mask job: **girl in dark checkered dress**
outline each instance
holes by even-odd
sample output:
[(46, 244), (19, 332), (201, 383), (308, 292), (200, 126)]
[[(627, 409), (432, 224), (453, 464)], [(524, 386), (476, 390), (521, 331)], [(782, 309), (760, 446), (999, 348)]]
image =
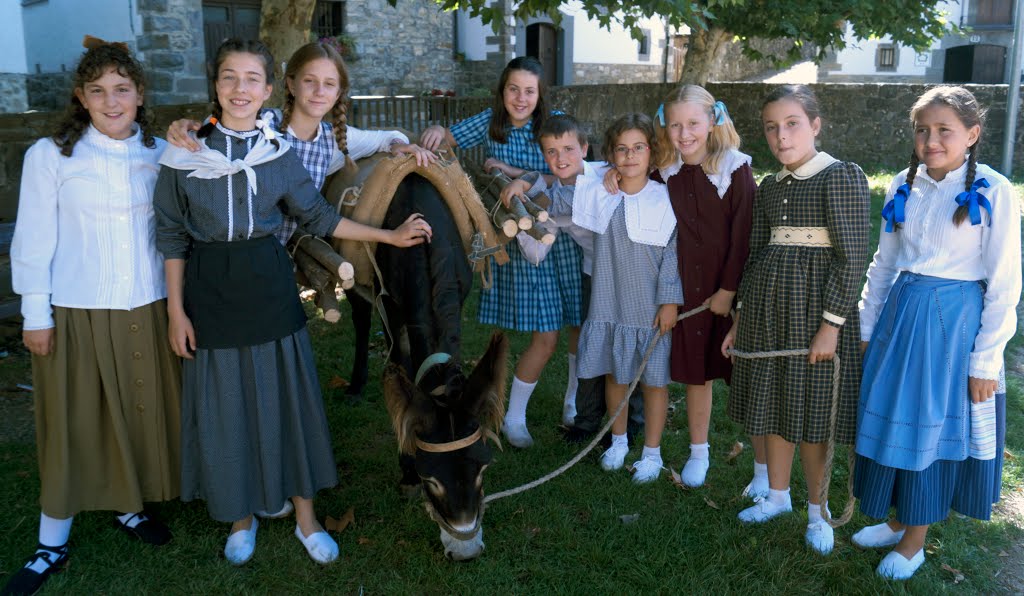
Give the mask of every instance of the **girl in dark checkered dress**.
[(1000, 174), (977, 160), (984, 115), (974, 95), (962, 87), (943, 86), (927, 90), (911, 108), (915, 144), (909, 168), (896, 176), (887, 195), (878, 248), (868, 272), (861, 308), (861, 338), (866, 344), (858, 419), (854, 489), (862, 511), (873, 518), (886, 518), (892, 508), (896, 514), (887, 522), (863, 528), (851, 538), (861, 548), (893, 548), (880, 562), (876, 573), (890, 579), (909, 579), (924, 561), (928, 525), (946, 519), (950, 510), (986, 521), (1000, 496), (1005, 434), (1005, 389), (1003, 350), (1017, 328), (1016, 308), (1021, 292), (1020, 203), (1012, 185)]
[[(492, 266), (493, 286), (481, 292), (478, 320), (482, 323), (531, 333), (531, 343), (520, 357), (515, 370), (503, 431), (511, 445), (521, 448), (532, 446), (533, 441), (526, 424), (527, 405), (545, 367), (557, 347), (559, 330), (569, 327), (568, 366), (569, 370), (565, 401), (573, 406), (564, 416), (568, 419), (575, 415), (575, 396), (577, 388), (576, 357), (579, 329), (582, 319), (582, 250), (566, 233), (558, 236), (547, 258), (535, 264), (525, 257), (515, 241), (505, 245), (511, 262), (502, 266)], [(544, 160), (539, 143), (538, 133), (550, 114), (546, 98), (542, 65), (532, 57), (516, 57), (505, 67), (495, 91), (494, 107), (459, 122), (450, 129), (435, 125), (425, 130), (420, 139), (424, 147), (436, 150), (442, 143), (465, 148), (484, 145), (487, 151), (486, 170), (499, 169), (512, 179), (534, 171), (550, 176), (551, 172)]]
[[(736, 321), (722, 345), (723, 352), (732, 347), (744, 352), (809, 349), (808, 357), (735, 358), (728, 414), (754, 436), (765, 436), (770, 494), (738, 514), (743, 523), (760, 523), (792, 510), (789, 488), (791, 467), (796, 444), (800, 444), (801, 461), (808, 486), (808, 523), (805, 540), (812, 549), (823, 554), (831, 552), (834, 541), (832, 528), (823, 519), (819, 500), (827, 440), (848, 444), (853, 442), (860, 371), (857, 293), (866, 266), (870, 195), (866, 177), (856, 164), (839, 161), (815, 149), (815, 139), (822, 126), (816, 99), (809, 87), (785, 85), (771, 93), (762, 106), (762, 118), (768, 146), (784, 168), (760, 182), (755, 203), (750, 252), (739, 290)], [(838, 354), (841, 360), (838, 424), (833, 438), (830, 429), (830, 411), (833, 403), (832, 358)]]

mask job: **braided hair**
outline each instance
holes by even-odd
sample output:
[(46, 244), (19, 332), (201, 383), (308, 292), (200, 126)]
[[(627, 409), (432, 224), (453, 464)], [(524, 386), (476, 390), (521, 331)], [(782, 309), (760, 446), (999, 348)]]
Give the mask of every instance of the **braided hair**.
[(196, 136), (202, 138), (206, 137), (214, 130), (216, 122), (222, 118), (222, 107), (216, 94), (216, 83), (219, 77), (220, 69), (223, 63), (231, 53), (246, 53), (258, 56), (263, 64), (267, 85), (274, 85), (274, 58), (268, 47), (259, 40), (244, 40), (233, 38), (225, 41), (219, 46), (216, 52), (213, 67), (209, 75), (210, 81), (214, 83), (214, 95), (211, 108), (212, 119), (201, 127)]
[[(317, 59), (327, 59), (335, 66), (338, 76), (339, 96), (330, 111), (331, 125), (337, 146), (346, 157), (345, 170), (350, 171), (355, 169), (355, 163), (348, 157), (347, 136), (347, 97), (350, 86), (347, 68), (341, 55), (331, 45), (321, 42), (311, 42), (297, 49), (288, 61), (285, 72), (286, 80), (294, 82), (306, 65)], [(282, 119), (279, 127), (281, 132), (286, 132), (294, 110), (295, 96), (286, 86), (286, 95), (282, 111)]]
[[(962, 124), (969, 129), (975, 126), (983, 127), (985, 111), (971, 92), (960, 86), (943, 85), (930, 89), (920, 96), (911, 108), (910, 115), (911, 124), (914, 126), (921, 111), (932, 106), (943, 106), (951, 108)], [(977, 158), (981, 141), (980, 132), (978, 138), (968, 149), (967, 167), (964, 191), (970, 191), (975, 180), (977, 169)], [(906, 182), (908, 188), (912, 188), (920, 160), (915, 151), (912, 156)], [(952, 220), (956, 226), (960, 226), (969, 216), (969, 205), (962, 205), (954, 212)]]
[[(125, 43), (111, 43), (88, 37), (85, 44), (89, 47), (80, 60), (75, 72), (71, 97), (64, 116), (58, 124), (51, 138), (65, 157), (71, 157), (75, 145), (81, 138), (91, 122), (89, 112), (77, 97), (76, 91), (83, 91), (85, 85), (102, 77), (112, 68), (120, 75), (131, 80), (135, 85), (139, 94), (143, 94), (145, 86), (145, 75), (140, 63), (133, 57)], [(148, 149), (156, 146), (151, 122), (144, 106), (138, 106), (135, 119), (142, 133), (142, 142)]]

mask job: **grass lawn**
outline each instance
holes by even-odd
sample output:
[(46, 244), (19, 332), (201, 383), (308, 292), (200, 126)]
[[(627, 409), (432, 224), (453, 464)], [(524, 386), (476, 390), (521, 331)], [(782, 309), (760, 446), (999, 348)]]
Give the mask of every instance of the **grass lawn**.
[[(350, 405), (330, 381), (348, 376), (352, 357), (350, 323), (332, 325), (315, 318), (310, 322), (338, 465), (340, 485), (319, 495), (318, 514), (337, 518), (353, 507), (356, 523), (337, 535), (343, 558), (325, 569), (310, 561), (294, 536), (290, 520), (266, 521), (260, 528), (256, 557), (244, 568), (232, 568), (220, 555), (228, 526), (209, 520), (202, 503), (171, 502), (154, 507), (175, 533), (173, 543), (159, 549), (132, 543), (111, 526), (109, 513), (82, 513), (74, 522), (70, 569), (48, 581), (45, 593), (272, 593), (415, 593), (438, 594), (689, 592), (706, 593), (843, 593), (906, 592), (927, 594), (1000, 592), (997, 575), (1006, 559), (999, 555), (1024, 539), (1024, 531), (1003, 520), (984, 523), (956, 515), (931, 530), (925, 565), (909, 583), (893, 584), (878, 580), (873, 572), (882, 554), (853, 548), (849, 535), (870, 521), (858, 514), (850, 525), (838, 530), (835, 553), (825, 559), (808, 551), (803, 542), (806, 494), (799, 465), (794, 466), (793, 494), (796, 513), (762, 526), (743, 527), (735, 516), (747, 503), (738, 496), (750, 478), (753, 456), (749, 447), (730, 463), (725, 457), (735, 442), (747, 440), (723, 411), (729, 388), (717, 384), (712, 425), (712, 463), (706, 488), (683, 491), (666, 480), (636, 488), (625, 472), (608, 474), (597, 467), (598, 451), (564, 475), (535, 490), (493, 503), (485, 517), (486, 554), (472, 563), (453, 563), (444, 559), (436, 526), (428, 519), (421, 504), (403, 499), (396, 489), (398, 474), (395, 442), (377, 384), (369, 386), (363, 402)], [(528, 419), (536, 444), (531, 450), (498, 452), (486, 475), (486, 489), (492, 493), (534, 479), (568, 460), (577, 450), (562, 443), (557, 432), (566, 372), (564, 348), (553, 358), (532, 399)], [(6, 439), (0, 445), (0, 583), (19, 567), (36, 544), (38, 480), (34, 444)], [(1019, 491), (1024, 483), (1024, 400), (1020, 384), (1011, 384), (1004, 491)], [(30, 380), (25, 352), (11, 347), (11, 355), (0, 362), (0, 412), (27, 410), (31, 397), (7, 389)], [(663, 444), (666, 463), (676, 469), (685, 461), (688, 442), (681, 387), (670, 388), (676, 415), (668, 423)], [(474, 359), (482, 353), (491, 330), (475, 324), (477, 293), (465, 306), (464, 357)], [(843, 463), (837, 463), (831, 509), (840, 512), (849, 476)], [(871, 176), (877, 214), (891, 171)], [(378, 333), (373, 344), (372, 378), (379, 378), (384, 340)], [(512, 354), (520, 353), (529, 341), (526, 334), (511, 334)], [(965, 579), (958, 585), (944, 565), (960, 570)], [(620, 516), (639, 514), (633, 523), (623, 523)], [(842, 449), (835, 460), (846, 461)]]

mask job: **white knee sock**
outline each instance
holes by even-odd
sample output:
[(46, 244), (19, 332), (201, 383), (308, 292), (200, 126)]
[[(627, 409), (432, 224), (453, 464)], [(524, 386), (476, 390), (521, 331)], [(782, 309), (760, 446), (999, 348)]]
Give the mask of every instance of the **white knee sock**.
[(612, 447), (624, 448), (628, 449), (628, 438), (626, 433), (619, 435), (613, 432), (611, 436), (612, 438)]
[(568, 353), (568, 374), (567, 385), (564, 398), (564, 403), (569, 404), (575, 404), (577, 388), (578, 388), (577, 367), (576, 368), (577, 358), (576, 354)]
[(709, 460), (709, 443), (707, 442), (701, 444), (690, 444), (690, 458), (698, 460)]
[(535, 388), (537, 383), (527, 383), (514, 376), (510, 392), (509, 405), (505, 418), (506, 423), (513, 424), (525, 424), (526, 420), (526, 408), (531, 395)]
[(658, 461), (662, 461), (661, 454), (660, 445), (655, 447), (649, 447), (645, 445), (643, 449), (641, 457), (647, 459), (653, 459)]
[(120, 522), (130, 528), (135, 528), (138, 524), (147, 519), (143, 513), (139, 512), (138, 514), (132, 513), (121, 514), (116, 516)]
[[(813, 524), (820, 521), (824, 521), (822, 514), (822, 508), (820, 504), (808, 503), (808, 525)], [(827, 511), (827, 503), (825, 507)]]
[[(66, 545), (69, 537), (73, 519), (73, 516), (66, 519), (58, 519), (47, 516), (44, 512), (40, 514), (39, 543), (47, 547), (58, 548)], [(26, 567), (40, 574), (50, 566), (45, 559), (41, 558)], [(37, 549), (38, 552), (44, 549)]]
[(758, 463), (755, 459), (754, 466), (754, 479), (759, 480), (763, 479), (767, 484), (768, 478), (768, 468), (766, 463)]
[(771, 503), (778, 505), (784, 505), (791, 502), (790, 490), (788, 487), (783, 490), (778, 490), (769, 488), (769, 494), (768, 498)]

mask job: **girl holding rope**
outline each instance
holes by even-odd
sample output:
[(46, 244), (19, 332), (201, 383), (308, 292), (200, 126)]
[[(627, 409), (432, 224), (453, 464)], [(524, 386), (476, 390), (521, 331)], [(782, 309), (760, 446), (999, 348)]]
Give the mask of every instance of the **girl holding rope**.
[[(765, 436), (769, 483), (768, 496), (738, 514), (743, 523), (761, 523), (793, 510), (789, 486), (795, 448), (798, 443), (809, 498), (806, 543), (818, 553), (829, 554), (835, 542), (832, 527), (823, 519), (820, 498), (828, 440), (849, 445), (853, 440), (860, 372), (858, 353), (859, 328), (855, 297), (866, 265), (870, 198), (867, 178), (856, 164), (839, 161), (814, 147), (821, 128), (820, 110), (814, 93), (804, 85), (786, 85), (771, 92), (762, 105), (762, 122), (769, 147), (783, 168), (760, 183), (755, 200), (750, 252), (739, 290), (736, 320), (721, 346), (724, 355), (733, 347), (744, 352), (809, 349), (808, 357), (735, 358), (728, 412), (751, 436)], [(833, 399), (833, 366), (825, 363), (839, 353), (842, 362), (836, 435), (830, 437), (830, 416)]]
[(946, 518), (950, 509), (987, 521), (1000, 494), (1005, 418), (1004, 348), (1017, 329), (1015, 308), (1021, 293), (1020, 204), (1008, 180), (977, 159), (985, 114), (973, 94), (962, 87), (943, 86), (930, 89), (919, 98), (910, 111), (915, 140), (909, 168), (896, 176), (887, 195), (879, 246), (870, 266), (861, 304), (862, 336), (866, 346), (858, 421), (854, 490), (864, 514), (884, 519), (895, 506), (895, 517), (884, 523), (864, 528), (853, 536), (853, 543), (865, 548), (895, 547), (881, 560), (876, 573), (890, 579), (909, 579), (925, 560), (924, 547), (929, 525)]

